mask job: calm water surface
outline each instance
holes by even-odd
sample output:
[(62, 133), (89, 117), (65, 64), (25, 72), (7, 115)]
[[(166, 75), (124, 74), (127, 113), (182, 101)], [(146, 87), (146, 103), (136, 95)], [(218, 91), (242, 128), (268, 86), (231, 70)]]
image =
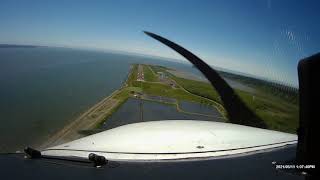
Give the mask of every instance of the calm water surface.
[[(175, 106), (172, 106), (157, 102), (147, 101), (142, 100), (133, 98), (129, 98), (112, 116), (108, 118), (102, 128), (107, 129), (115, 128), (119, 126), (133, 123), (150, 121), (165, 120), (196, 120), (217, 121), (221, 121), (221, 119), (214, 118), (212, 117), (195, 115), (183, 113), (178, 112)], [(198, 107), (201, 105), (192, 103), (194, 107)], [(143, 112), (143, 118), (141, 118), (141, 107)], [(142, 106), (141, 104), (142, 101)]]

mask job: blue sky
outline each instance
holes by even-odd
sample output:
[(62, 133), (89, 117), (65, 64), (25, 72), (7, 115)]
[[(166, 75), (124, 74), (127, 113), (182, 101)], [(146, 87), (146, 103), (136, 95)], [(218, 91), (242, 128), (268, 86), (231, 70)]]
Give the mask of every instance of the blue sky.
[(143, 34), (141, 30), (153, 31), (182, 45), (212, 65), (246, 73), (278, 81), (284, 81), (289, 84), (297, 85), (297, 76), (296, 67), (299, 59), (313, 54), (319, 51), (320, 43), (319, 3), (315, 1), (274, 0), (230, 1), (215, 1), (167, 0), (151, 1), (134, 0), (96, 1), (92, 0), (88, 1), (75, 0), (63, 1), (33, 1), (29, 0), (23, 1), (1, 1), (0, 8), (0, 43), (29, 44), (88, 48), (125, 51), (173, 58), (184, 59), (168, 48)]

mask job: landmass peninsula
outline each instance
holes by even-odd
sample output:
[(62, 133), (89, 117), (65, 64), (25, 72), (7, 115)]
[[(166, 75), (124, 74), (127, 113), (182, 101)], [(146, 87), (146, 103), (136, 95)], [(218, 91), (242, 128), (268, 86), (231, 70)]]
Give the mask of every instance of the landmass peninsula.
[[(219, 98), (213, 88), (208, 89), (214, 93), (216, 100), (212, 99), (195, 94), (182, 87), (184, 83), (189, 83), (189, 81), (193, 82), (195, 86), (204, 83), (199, 81), (191, 80), (180, 78), (172, 73), (173, 69), (161, 66), (142, 64), (132, 64), (126, 79), (122, 86), (106, 97), (84, 112), (77, 118), (54, 134), (43, 144), (41, 144), (39, 148), (41, 149), (71, 141), (100, 131), (99, 128), (120, 106), (127, 101), (128, 98), (136, 98), (144, 100), (153, 101), (173, 106), (175, 106), (178, 112), (202, 116), (212, 116), (212, 118), (218, 118), (223, 121), (227, 121), (226, 117), (226, 113), (223, 107), (219, 101)], [(221, 116), (215, 116), (193, 112), (188, 112), (179, 107), (179, 101), (187, 101), (204, 104), (213, 108), (215, 108), (220, 112)], [(165, 99), (174, 99), (174, 101), (168, 101)], [(178, 79), (181, 82), (177, 82)]]

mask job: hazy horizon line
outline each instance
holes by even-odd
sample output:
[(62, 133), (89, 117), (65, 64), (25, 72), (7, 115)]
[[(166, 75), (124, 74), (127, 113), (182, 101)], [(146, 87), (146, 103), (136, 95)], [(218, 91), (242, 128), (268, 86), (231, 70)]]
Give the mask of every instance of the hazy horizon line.
[[(158, 58), (172, 62), (182, 63), (187, 65), (194, 66), (190, 62), (184, 59), (179, 59), (170, 57), (162, 56), (157, 55), (145, 54), (138, 52), (134, 52), (125, 50), (101, 48), (88, 47), (78, 46), (58, 45), (50, 45), (28, 44), (16, 44), (4, 43), (0, 43), (0, 46), (6, 45), (11, 46), (11, 45), (16, 46), (24, 46), (24, 47), (28, 46), (39, 47), (60, 48), (67, 48), (72, 49), (85, 50), (103, 52), (132, 55), (139, 56), (155, 58)], [(242, 71), (226, 68), (211, 64), (208, 63), (208, 65), (215, 69), (219, 71), (226, 71), (227, 73), (231, 73), (248, 77), (262, 80), (287, 86), (298, 89), (298, 84), (289, 83), (285, 81), (281, 81), (249, 73), (245, 72), (240, 72)]]

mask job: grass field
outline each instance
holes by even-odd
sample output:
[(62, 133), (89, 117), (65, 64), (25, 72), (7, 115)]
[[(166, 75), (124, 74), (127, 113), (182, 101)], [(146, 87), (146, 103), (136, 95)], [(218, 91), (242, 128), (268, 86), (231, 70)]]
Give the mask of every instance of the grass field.
[[(212, 87), (208, 84), (203, 83), (201, 87), (198, 81), (194, 81), (177, 77), (170, 74), (165, 71), (169, 68), (158, 66), (144, 65), (144, 70), (145, 78), (146, 82), (135, 82), (135, 86), (142, 88), (144, 93), (151, 95), (164, 96), (177, 99), (178, 100), (185, 100), (216, 107), (223, 116), (226, 117), (226, 112), (222, 105), (220, 104), (219, 100), (218, 95)], [(168, 77), (176, 81), (183, 88), (177, 87), (179, 88), (172, 88), (171, 86), (161, 83), (159, 83), (157, 75), (158, 72), (163, 72), (168, 75)], [(192, 87), (200, 87), (196, 90), (199, 92), (202, 90), (213, 94), (212, 98), (213, 97), (217, 97), (211, 99), (201, 95), (201, 93), (197, 93), (189, 89)], [(188, 89), (185, 87), (191, 87)], [(149, 70), (152, 69), (152, 71)]]
[(222, 103), (221, 99), (220, 99), (219, 95), (213, 87), (209, 83), (192, 80), (182, 78), (174, 76), (171, 73), (170, 76), (173, 79), (185, 89), (194, 94), (210, 99), (220, 103)]
[(253, 95), (249, 93), (238, 90), (236, 91), (241, 98), (249, 108), (253, 110), (259, 117), (265, 121), (269, 129), (277, 130), (291, 133), (295, 133), (298, 126), (299, 110), (298, 106), (296, 104), (284, 101), (284, 100), (276, 97), (272, 95), (261, 94), (257, 94)]
[[(290, 98), (289, 100), (285, 95), (284, 97), (278, 95), (282, 93), (281, 89), (279, 93), (276, 92), (278, 88), (271, 88), (273, 87), (265, 88), (265, 82), (263, 87), (253, 86), (257, 91), (257, 92), (253, 94), (243, 91), (239, 90), (235, 90), (236, 92), (249, 108), (259, 116), (267, 125), (268, 129), (276, 130), (291, 133), (295, 133), (298, 126), (299, 110), (296, 99), (298, 99), (297, 97), (293, 98), (292, 92), (289, 96)], [(161, 72), (165, 72), (180, 85), (185, 89), (193, 94), (201, 96), (215, 101), (222, 104), (221, 100), (218, 94), (213, 87), (209, 83), (177, 77), (170, 73), (168, 73), (166, 67), (158, 66), (153, 66), (151, 67), (154, 71)], [(273, 89), (273, 92), (271, 93), (270, 89)], [(293, 99), (296, 101), (290, 101), (290, 99)], [(237, 78), (241, 78), (238, 75)]]
[(150, 66), (144, 65), (143, 66), (144, 76), (146, 81), (153, 82), (159, 81), (158, 80), (158, 79), (156, 75), (151, 71)]

